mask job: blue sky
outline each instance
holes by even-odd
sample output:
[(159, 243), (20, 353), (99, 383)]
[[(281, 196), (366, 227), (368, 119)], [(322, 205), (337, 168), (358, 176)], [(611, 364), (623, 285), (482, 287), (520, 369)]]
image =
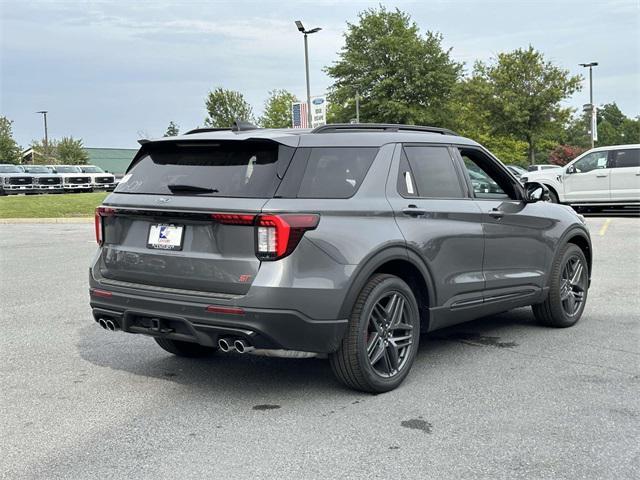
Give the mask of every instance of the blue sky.
[[(293, 22), (299, 18), (309, 27), (322, 26), (323, 31), (310, 37), (312, 94), (321, 94), (331, 82), (321, 70), (336, 59), (346, 22), (356, 22), (358, 12), (381, 3), (410, 13), (421, 29), (442, 32), (445, 46), (451, 48), (454, 59), (465, 62), (468, 71), (475, 60), (487, 60), (498, 53), (532, 45), (543, 52), (548, 59), (574, 73), (587, 73), (577, 65), (582, 62), (599, 61), (594, 77), (595, 103), (615, 102), (629, 116), (640, 115), (640, 4), (638, 0), (562, 0), (516, 1), (488, 0), (367, 2), (363, 1), (187, 1), (183, 2), (147, 1), (0, 1), (0, 113), (14, 120), (14, 135), (24, 147), (33, 139), (42, 137), (42, 118), (33, 112), (49, 109), (49, 135), (55, 138), (71, 135), (83, 139), (87, 147), (135, 147), (140, 136), (160, 137), (171, 119), (184, 130), (201, 125), (206, 115), (203, 101), (208, 91), (217, 86), (240, 90), (259, 114), (269, 90), (284, 87), (300, 97), (305, 95), (303, 41)], [(576, 108), (589, 101), (587, 86), (568, 101)]]

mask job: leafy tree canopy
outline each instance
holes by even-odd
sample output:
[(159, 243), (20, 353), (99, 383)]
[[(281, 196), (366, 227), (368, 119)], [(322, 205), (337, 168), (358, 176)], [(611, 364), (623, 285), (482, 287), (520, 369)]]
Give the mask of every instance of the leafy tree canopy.
[(231, 127), (235, 120), (254, 122), (254, 120), (252, 108), (240, 92), (225, 89), (218, 87), (209, 93), (205, 101), (208, 114), (208, 118), (205, 119), (205, 125), (210, 127), (219, 128)]
[(276, 90), (269, 91), (269, 96), (265, 103), (265, 107), (263, 115), (260, 120), (261, 126), (265, 128), (288, 128), (292, 127), (292, 115), (291, 111), (292, 103), (296, 101), (296, 97), (291, 93), (284, 89)]
[(491, 63), (476, 62), (470, 84), (472, 94), (477, 103), (475, 108), (481, 108), (486, 111), (488, 123), (492, 129), (492, 133), (500, 135), (510, 135), (527, 143), (529, 162), (534, 163), (536, 145), (540, 140), (560, 132), (569, 119), (572, 110), (561, 107), (560, 103), (581, 88), (582, 76), (571, 76), (567, 70), (560, 68), (545, 60), (544, 55), (530, 46), (526, 49), (519, 49), (506, 53), (500, 53)]
[(361, 12), (357, 24), (347, 24), (347, 30), (344, 35), (345, 44), (339, 54), (339, 58), (332, 66), (326, 67), (325, 71), (334, 81), (329, 93), (330, 110), (329, 121), (346, 122), (355, 117), (355, 96), (357, 91), (360, 97), (360, 122), (383, 122), (413, 124), (443, 124), (446, 119), (446, 104), (462, 70), (462, 65), (453, 61), (448, 50), (442, 48), (442, 35), (428, 31), (422, 36), (418, 27), (407, 14), (397, 9), (392, 12), (381, 6)]
[(82, 165), (87, 163), (89, 159), (88, 153), (84, 149), (82, 139), (75, 139), (72, 137), (64, 137), (56, 144), (57, 158), (59, 163), (64, 164)]
[(167, 137), (175, 136), (179, 135), (179, 126), (175, 123), (172, 121), (170, 121), (166, 131), (164, 135), (162, 136)]
[(12, 126), (13, 122), (4, 116), (0, 116), (0, 163), (18, 164), (21, 163), (21, 149), (13, 137)]

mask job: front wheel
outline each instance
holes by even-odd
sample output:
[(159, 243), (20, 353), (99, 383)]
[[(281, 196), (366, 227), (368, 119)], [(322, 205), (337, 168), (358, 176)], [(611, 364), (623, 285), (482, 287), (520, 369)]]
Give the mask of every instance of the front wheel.
[(194, 358), (212, 356), (218, 349), (214, 347), (208, 347), (195, 343), (180, 341), (157, 337), (153, 338), (159, 346), (168, 352), (178, 356)]
[(554, 262), (551, 272), (550, 287), (548, 297), (543, 303), (532, 306), (533, 314), (539, 322), (548, 326), (562, 328), (569, 327), (578, 322), (584, 310), (587, 298), (589, 277), (587, 260), (583, 252), (577, 245), (569, 243), (562, 250)]
[(385, 274), (375, 274), (369, 281), (358, 296), (349, 321), (348, 329), (338, 350), (329, 356), (330, 364), (335, 375), (341, 382), (354, 389), (367, 392), (378, 393), (389, 391), (397, 387), (407, 375), (414, 361), (418, 347), (420, 332), (420, 321), (418, 305), (411, 289), (405, 282), (396, 276)]
[(548, 190), (548, 195), (549, 197), (548, 202), (553, 203), (559, 203), (559, 199), (558, 196), (553, 190), (549, 189)]

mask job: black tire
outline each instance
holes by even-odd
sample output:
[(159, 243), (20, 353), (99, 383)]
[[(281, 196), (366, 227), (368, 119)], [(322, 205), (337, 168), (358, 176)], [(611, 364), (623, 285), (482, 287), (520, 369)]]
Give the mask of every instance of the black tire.
[[(588, 266), (586, 258), (583, 252), (577, 245), (570, 243), (565, 245), (555, 260), (551, 270), (550, 288), (547, 298), (543, 303), (532, 305), (533, 314), (541, 324), (552, 327), (565, 328), (574, 325), (580, 319), (586, 304), (588, 293)], [(578, 261), (582, 269), (579, 280), (580, 286), (573, 287), (570, 281), (568, 287), (562, 276), (569, 262)], [(570, 314), (567, 310), (567, 300), (562, 298), (566, 297), (567, 288), (581, 292), (581, 299), (574, 314)], [(577, 293), (569, 293), (573, 296)]]
[(548, 190), (549, 200), (547, 200), (551, 203), (559, 203), (559, 200), (557, 195), (553, 190), (549, 189)]
[[(364, 392), (379, 393), (395, 389), (406, 377), (414, 361), (419, 344), (420, 330), (420, 319), (418, 305), (411, 289), (404, 281), (395, 276), (387, 274), (374, 274), (359, 294), (351, 314), (347, 331), (338, 350), (329, 355), (330, 365), (337, 378), (350, 388)], [(391, 304), (397, 298), (403, 300), (398, 310), (400, 317), (394, 328), (392, 318), (387, 318), (382, 336), (376, 331), (370, 331), (374, 307), (382, 309), (381, 303), (388, 299), (387, 307), (392, 309)], [(371, 354), (382, 351), (379, 361), (389, 367), (388, 377), (378, 371), (375, 366), (380, 363), (371, 364), (370, 354), (367, 350), (367, 343), (373, 348)], [(408, 342), (408, 345), (397, 346), (401, 342)], [(392, 355), (388, 353), (392, 348), (396, 352)], [(394, 362), (397, 368), (391, 367)]]
[(166, 351), (175, 355), (184, 357), (195, 358), (211, 356), (216, 353), (217, 349), (218, 348), (205, 346), (195, 343), (179, 341), (163, 338), (154, 337), (154, 339), (159, 346)]

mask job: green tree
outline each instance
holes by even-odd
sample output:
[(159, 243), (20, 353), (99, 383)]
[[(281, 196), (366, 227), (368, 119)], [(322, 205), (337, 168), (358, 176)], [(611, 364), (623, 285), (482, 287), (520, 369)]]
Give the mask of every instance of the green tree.
[(269, 96), (265, 103), (264, 113), (260, 120), (260, 125), (265, 128), (292, 128), (292, 115), (291, 111), (292, 103), (296, 101), (296, 97), (291, 93), (283, 89), (278, 90), (273, 90), (269, 92)]
[(206, 100), (206, 108), (209, 116), (205, 120), (205, 125), (210, 127), (221, 128), (231, 127), (235, 120), (239, 120), (252, 122), (254, 121), (252, 108), (240, 92), (224, 89), (219, 87), (208, 93)]
[(87, 163), (89, 159), (88, 153), (84, 149), (82, 139), (75, 139), (72, 137), (64, 137), (56, 145), (57, 157), (58, 163), (65, 164), (81, 165)]
[(428, 31), (423, 36), (409, 15), (397, 9), (392, 12), (381, 6), (360, 12), (357, 24), (347, 24), (347, 30), (344, 34), (345, 44), (339, 54), (339, 59), (325, 70), (334, 82), (329, 91), (329, 120), (346, 122), (355, 117), (355, 96), (357, 91), (360, 97), (360, 121), (365, 122), (383, 122), (413, 124), (435, 124), (446, 125), (448, 117), (447, 105), (453, 88), (461, 74), (462, 65), (451, 60), (450, 51), (442, 48), (442, 35)]
[(17, 164), (21, 163), (21, 148), (17, 143), (13, 137), (12, 126), (13, 122), (4, 116), (0, 116), (0, 163), (4, 163)]
[(49, 139), (47, 144), (45, 146), (44, 140), (33, 140), (30, 145), (33, 150), (33, 162), (36, 164), (56, 164), (61, 163), (58, 159), (58, 152), (57, 148), (58, 142), (54, 139)]
[(175, 123), (172, 121), (170, 121), (166, 131), (164, 135), (162, 136), (166, 137), (177, 136), (179, 135), (179, 126)]
[(544, 55), (529, 45), (529, 49), (518, 49), (512, 52), (499, 54), (491, 63), (476, 62), (473, 73), (474, 81), (481, 86), (478, 92), (479, 106), (487, 111), (487, 119), (492, 128), (492, 133), (512, 136), (527, 143), (528, 157), (530, 164), (535, 162), (536, 147), (551, 137), (560, 136), (570, 116), (572, 110), (560, 107), (560, 103), (581, 88), (582, 76), (571, 76), (567, 70), (560, 68), (545, 60)]

